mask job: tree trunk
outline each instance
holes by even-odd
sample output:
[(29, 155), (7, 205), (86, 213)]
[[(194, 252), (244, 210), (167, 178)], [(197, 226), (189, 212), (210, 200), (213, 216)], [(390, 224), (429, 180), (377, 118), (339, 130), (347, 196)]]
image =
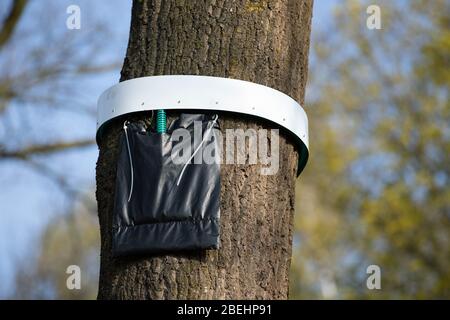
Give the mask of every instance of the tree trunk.
[[(111, 255), (112, 216), (118, 140), (123, 121), (115, 121), (109, 127), (99, 144), (100, 151), (97, 166), (97, 195), (101, 235), (101, 267), (98, 299), (286, 299), (288, 295), (288, 279), (291, 255), (296, 171), (298, 155), (293, 142), (280, 132), (280, 166), (277, 174), (265, 176), (260, 174), (261, 165), (221, 165), (222, 188), (221, 195), (221, 249), (114, 259)], [(303, 104), (306, 80), (312, 9), (312, 0), (135, 0), (133, 4), (129, 44), (121, 75), (121, 81), (137, 77), (156, 75), (189, 74), (226, 77), (256, 82), (284, 92)], [(220, 124), (223, 131), (228, 128), (261, 128), (272, 129), (274, 125), (248, 117), (219, 114)], [(143, 119), (149, 115), (135, 115), (133, 119)]]

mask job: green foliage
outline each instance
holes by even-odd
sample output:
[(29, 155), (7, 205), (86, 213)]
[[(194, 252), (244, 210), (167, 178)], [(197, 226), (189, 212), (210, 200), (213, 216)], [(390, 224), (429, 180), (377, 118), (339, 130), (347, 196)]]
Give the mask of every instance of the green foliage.
[[(450, 54), (449, 1), (407, 2), (379, 1), (382, 13), (383, 30), (365, 29), (365, 9), (369, 3), (358, 1), (348, 1), (340, 5), (327, 32), (317, 31), (313, 38), (313, 50), (307, 107), (310, 120), (311, 142), (311, 157), (306, 172), (300, 179), (297, 190), (296, 240), (291, 281), (291, 298), (450, 298), (450, 110), (448, 88), (450, 81)], [(366, 288), (366, 267), (371, 264), (380, 265), (382, 272), (382, 289), (371, 291)]]

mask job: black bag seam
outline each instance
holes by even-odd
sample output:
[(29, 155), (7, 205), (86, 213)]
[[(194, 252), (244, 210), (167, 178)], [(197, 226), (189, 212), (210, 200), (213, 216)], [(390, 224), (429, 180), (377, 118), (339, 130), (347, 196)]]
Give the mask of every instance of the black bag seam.
[(219, 222), (220, 219), (217, 217), (209, 217), (211, 218), (201, 219), (194, 219), (182, 220), (162, 221), (158, 222), (146, 223), (131, 225), (118, 225), (120, 226), (114, 225), (112, 227), (113, 231), (120, 229), (118, 228), (131, 227), (136, 227), (150, 225), (159, 225), (172, 223), (185, 224), (196, 224), (202, 222), (209, 222), (207, 221), (215, 222)]

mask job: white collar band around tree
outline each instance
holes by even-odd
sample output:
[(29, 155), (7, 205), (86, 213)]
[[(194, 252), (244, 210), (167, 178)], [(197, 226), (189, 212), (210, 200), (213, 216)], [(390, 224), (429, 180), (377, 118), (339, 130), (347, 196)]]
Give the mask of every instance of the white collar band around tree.
[(168, 110), (176, 110), (180, 109), (218, 111), (238, 113), (259, 117), (273, 122), (285, 129), (295, 140), (299, 153), (299, 159), (298, 174), (300, 174), (307, 162), (309, 153), (308, 120), (305, 111), (294, 99), (279, 91), (269, 87), (246, 81), (218, 77), (185, 75), (166, 75), (137, 78), (118, 83), (105, 91), (98, 100), (97, 119), (97, 139), (99, 139), (102, 129), (109, 120), (131, 113), (161, 109)]

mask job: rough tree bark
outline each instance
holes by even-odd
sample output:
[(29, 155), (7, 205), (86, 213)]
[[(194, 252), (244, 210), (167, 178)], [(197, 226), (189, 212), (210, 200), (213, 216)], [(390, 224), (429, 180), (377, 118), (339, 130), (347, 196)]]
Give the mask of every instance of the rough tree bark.
[[(99, 145), (100, 152), (97, 167), (97, 195), (101, 235), (101, 267), (98, 299), (245, 299), (254, 298), (271, 299), (284, 299), (288, 297), (288, 276), (290, 264), (294, 207), (294, 190), (298, 155), (291, 140), (280, 134), (280, 167), (277, 175), (265, 176), (260, 174), (261, 165), (223, 165), (221, 171), (222, 186), (221, 199), (221, 249), (217, 250), (115, 259), (111, 258), (111, 229), (118, 139), (123, 120), (118, 120), (109, 127)], [(156, 75), (189, 74), (227, 77), (251, 81), (275, 88), (303, 103), (306, 80), (312, 9), (312, 0), (140, 0), (133, 3), (129, 44), (121, 75), (121, 81), (137, 77)], [(221, 114), (221, 128), (273, 128), (271, 124), (251, 118), (237, 117)], [(149, 115), (137, 115), (134, 119), (141, 119)]]

